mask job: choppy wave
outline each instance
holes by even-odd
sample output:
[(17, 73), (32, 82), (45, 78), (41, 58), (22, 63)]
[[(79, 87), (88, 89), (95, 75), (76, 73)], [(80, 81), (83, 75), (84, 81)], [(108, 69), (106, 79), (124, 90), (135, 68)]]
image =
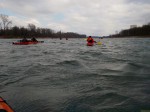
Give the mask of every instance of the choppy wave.
[(14, 108), (16, 112), (86, 112), (140, 112), (141, 110), (145, 110), (150, 109), (149, 105), (150, 105), (149, 99), (150, 95), (150, 91), (149, 87), (150, 83), (150, 67), (149, 65), (150, 61), (149, 56), (150, 58), (150, 46), (149, 48), (150, 40), (148, 39), (105, 39), (101, 40), (104, 45), (96, 45), (92, 47), (86, 46), (85, 41), (81, 39), (74, 39), (64, 40), (50, 39), (45, 40), (45, 43), (41, 44), (25, 46), (15, 46), (11, 45), (11, 41), (16, 41), (9, 39), (10, 40), (5, 39), (0, 42), (0, 95), (7, 100), (10, 105)]

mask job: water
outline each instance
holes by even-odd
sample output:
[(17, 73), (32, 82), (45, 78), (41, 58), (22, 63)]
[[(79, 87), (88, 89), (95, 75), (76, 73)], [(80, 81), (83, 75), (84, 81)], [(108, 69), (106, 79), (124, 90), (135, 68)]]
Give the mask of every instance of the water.
[[(96, 45), (92, 47), (87, 47), (84, 39), (71, 39), (67, 40), (51, 39), (44, 39), (45, 43), (38, 44), (34, 45), (26, 45), (20, 46), (10, 44), (12, 41), (16, 41), (16, 39), (0, 39), (0, 94), (12, 107), (16, 112), (139, 112), (142, 110), (150, 110), (150, 87), (149, 89), (150, 81), (150, 39), (134, 38), (130, 39), (126, 38), (124, 39), (101, 39), (103, 45)], [(95, 40), (99, 42), (99, 39)]]

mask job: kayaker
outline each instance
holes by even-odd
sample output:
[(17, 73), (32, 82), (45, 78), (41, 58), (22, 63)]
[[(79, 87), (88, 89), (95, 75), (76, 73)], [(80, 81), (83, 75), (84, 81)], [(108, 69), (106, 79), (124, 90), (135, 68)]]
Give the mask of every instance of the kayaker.
[(27, 38), (25, 37), (20, 41), (23, 42), (28, 42)]
[(93, 43), (97, 41), (94, 41), (94, 40), (90, 35), (87, 39), (88, 44), (89, 43)]
[(31, 37), (31, 41), (36, 42), (38, 41), (33, 37), (32, 39)]

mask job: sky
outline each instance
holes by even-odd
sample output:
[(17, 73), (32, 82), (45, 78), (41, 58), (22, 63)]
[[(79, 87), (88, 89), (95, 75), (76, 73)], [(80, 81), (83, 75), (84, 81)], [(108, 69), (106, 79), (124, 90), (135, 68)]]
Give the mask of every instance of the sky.
[(115, 34), (115, 33), (125, 29), (129, 29), (130, 25), (134, 25), (141, 26), (150, 23), (150, 0), (0, 0), (0, 14), (3, 14), (8, 15), (10, 20), (12, 20), (12, 26), (22, 26), (27, 27), (27, 25), (32, 23), (33, 24), (37, 26), (35, 27), (49, 28), (55, 31), (70, 32), (74, 32), (76, 33), (97, 36), (106, 36), (111, 34)]

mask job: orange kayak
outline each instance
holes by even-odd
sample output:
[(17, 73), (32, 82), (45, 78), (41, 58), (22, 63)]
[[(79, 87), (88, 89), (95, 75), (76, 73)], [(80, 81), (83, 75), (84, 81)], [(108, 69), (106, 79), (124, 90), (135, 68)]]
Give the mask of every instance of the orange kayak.
[(94, 42), (90, 43), (88, 41), (87, 46), (93, 46), (94, 44)]
[(3, 100), (0, 96), (0, 112), (14, 112), (12, 108), (7, 104), (5, 100)]
[(16, 45), (26, 45), (33, 44), (44, 43), (44, 41), (34, 41), (36, 42), (32, 41), (27, 41), (29, 42), (14, 42), (11, 44)]

